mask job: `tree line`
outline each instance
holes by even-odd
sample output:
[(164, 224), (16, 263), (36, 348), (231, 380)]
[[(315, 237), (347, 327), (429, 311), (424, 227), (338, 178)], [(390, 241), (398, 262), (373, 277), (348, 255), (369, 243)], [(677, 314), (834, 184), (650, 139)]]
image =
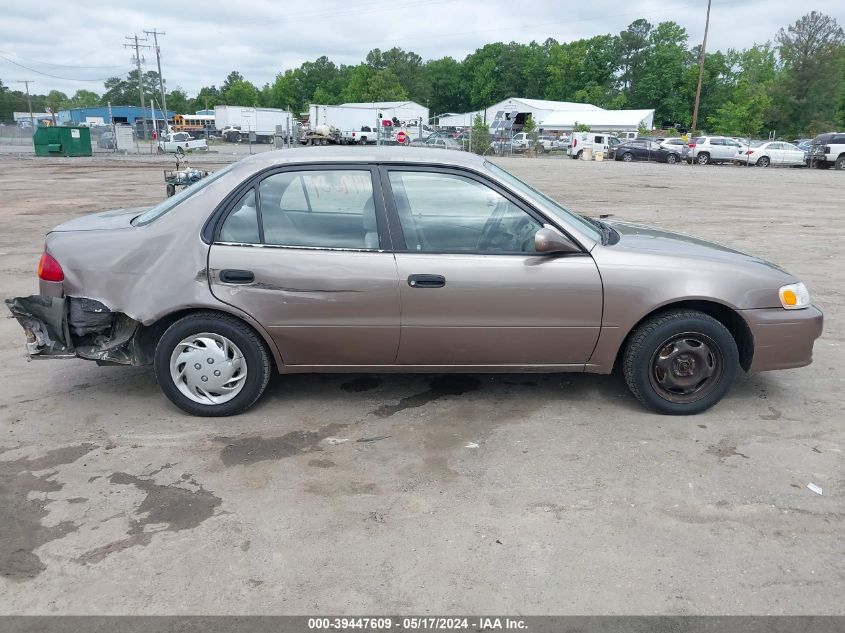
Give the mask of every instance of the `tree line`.
[[(700, 58), (700, 45), (691, 46), (686, 28), (672, 21), (655, 24), (640, 18), (616, 35), (608, 34), (567, 42), (551, 39), (527, 44), (498, 42), (485, 45), (459, 61), (449, 57), (424, 61), (418, 54), (395, 47), (388, 50), (372, 49), (358, 65), (336, 64), (325, 55), (279, 73), (274, 80), (259, 87), (235, 70), (219, 85), (204, 86), (193, 98), (178, 86), (167, 93), (167, 109), (185, 113), (222, 105), (263, 106), (305, 111), (310, 103), (328, 104), (375, 101), (411, 100), (428, 106), (432, 115), (481, 109), (510, 96), (590, 103), (609, 109), (655, 108), (655, 126), (666, 128), (687, 128), (690, 124)], [(773, 40), (744, 49), (709, 52), (704, 56), (699, 128), (719, 135), (763, 135), (773, 130), (780, 136), (799, 136), (845, 128), (845, 32), (833, 17), (813, 11), (778, 31)], [(105, 104), (138, 104), (138, 71), (132, 71), (126, 76), (107, 79), (102, 95), (82, 89), (70, 97), (58, 91), (32, 97), (35, 111)], [(11, 110), (26, 110), (25, 95), (0, 83), (0, 120), (11, 118)], [(157, 72), (142, 73), (143, 92), (159, 106)]]

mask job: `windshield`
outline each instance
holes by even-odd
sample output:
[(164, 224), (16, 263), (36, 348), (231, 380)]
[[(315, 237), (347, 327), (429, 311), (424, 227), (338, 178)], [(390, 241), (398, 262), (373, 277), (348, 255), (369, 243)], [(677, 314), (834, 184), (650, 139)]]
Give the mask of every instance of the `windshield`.
[(226, 167), (214, 173), (192, 185), (184, 188), (178, 193), (170, 197), (133, 219), (132, 223), (136, 226), (142, 226), (150, 223), (167, 213), (179, 204), (205, 188), (210, 184), (229, 171), (236, 163), (232, 163)]
[(581, 216), (566, 209), (549, 197), (537, 190), (503, 169), (492, 163), (485, 161), (485, 167), (517, 190), (531, 198), (535, 198), (555, 212), (565, 221), (573, 223), (581, 232), (597, 242), (602, 241), (602, 235), (591, 222)]

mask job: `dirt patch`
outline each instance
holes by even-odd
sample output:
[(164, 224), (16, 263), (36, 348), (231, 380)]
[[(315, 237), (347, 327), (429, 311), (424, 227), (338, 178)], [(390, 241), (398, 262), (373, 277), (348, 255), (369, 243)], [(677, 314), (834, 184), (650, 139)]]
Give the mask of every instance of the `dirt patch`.
[(344, 424), (329, 424), (316, 431), (293, 431), (281, 436), (268, 438), (257, 436), (235, 439), (228, 437), (217, 437), (215, 441), (227, 443), (221, 452), (221, 459), (226, 466), (245, 465), (268, 460), (277, 460), (301, 454), (321, 450), (318, 443), (348, 426)]
[[(109, 480), (112, 484), (125, 485), (133, 485), (148, 494), (134, 513), (140, 517), (131, 520), (127, 537), (87, 552), (78, 558), (77, 562), (85, 564), (99, 562), (109, 555), (136, 546), (145, 546), (150, 543), (154, 534), (164, 531), (178, 531), (195, 528), (214, 514), (215, 509), (221, 504), (222, 500), (197, 484), (192, 478), (188, 477), (189, 481), (199, 489), (192, 490), (176, 485), (160, 485), (148, 479), (144, 479), (125, 473), (119, 472), (111, 475)], [(163, 525), (163, 528), (148, 530), (149, 525)]]
[[(12, 461), (0, 461), (0, 575), (11, 580), (24, 580), (34, 578), (47, 567), (34, 552), (38, 547), (76, 530), (78, 526), (71, 521), (63, 521), (53, 526), (44, 526), (41, 521), (48, 515), (46, 507), (50, 500), (47, 494), (61, 490), (63, 486), (53, 479), (55, 470), (38, 476), (32, 473), (71, 463), (98, 447), (94, 444), (87, 443), (64, 447), (47, 452), (44, 456), (35, 459), (23, 458)], [(43, 493), (38, 498), (28, 499), (31, 492)]]
[(738, 456), (749, 460), (749, 456), (742, 453), (737, 452), (736, 444), (725, 438), (721, 440), (718, 444), (709, 445), (705, 452), (706, 454), (716, 455), (720, 462), (729, 457)]
[(433, 377), (429, 382), (429, 390), (403, 398), (396, 405), (381, 405), (371, 413), (376, 416), (383, 418), (389, 417), (404, 410), (423, 406), (440, 398), (451, 395), (460, 395), (480, 389), (480, 381), (476, 377), (468, 375), (457, 374)]

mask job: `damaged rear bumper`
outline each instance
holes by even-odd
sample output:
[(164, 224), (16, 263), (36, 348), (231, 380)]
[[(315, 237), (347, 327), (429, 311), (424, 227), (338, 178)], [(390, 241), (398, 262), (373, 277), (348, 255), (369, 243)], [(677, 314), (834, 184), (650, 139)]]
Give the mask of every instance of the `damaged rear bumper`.
[(26, 336), (26, 352), (31, 359), (76, 357), (96, 361), (101, 364), (124, 364), (128, 365), (145, 364), (145, 360), (136, 348), (136, 337), (140, 324), (123, 313), (113, 312), (101, 302), (86, 298), (33, 295), (8, 299), (5, 302), (13, 316), (23, 328)]

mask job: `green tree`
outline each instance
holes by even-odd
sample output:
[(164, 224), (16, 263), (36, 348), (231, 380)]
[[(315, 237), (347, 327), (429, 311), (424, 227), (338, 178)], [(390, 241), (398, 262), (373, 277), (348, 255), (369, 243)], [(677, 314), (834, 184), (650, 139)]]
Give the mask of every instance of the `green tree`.
[(253, 84), (245, 80), (237, 80), (229, 85), (229, 87), (223, 91), (223, 100), (226, 105), (243, 106), (249, 107), (259, 105), (259, 91)]
[(845, 33), (835, 19), (813, 10), (785, 29), (781, 29), (777, 36), (778, 52), (784, 68), (774, 92), (777, 111), (775, 116), (778, 130), (791, 134), (816, 133), (836, 128), (842, 124), (842, 98), (845, 91)]
[(186, 92), (181, 88), (177, 87), (166, 95), (168, 109), (180, 114), (193, 114), (194, 110), (191, 106), (191, 102)]
[[(113, 77), (106, 80), (104, 84), (106, 90), (101, 99), (103, 104), (110, 103), (114, 105), (140, 105), (138, 82), (138, 69), (129, 72), (126, 77)], [(146, 71), (141, 74), (145, 105), (149, 106), (151, 97), (159, 92), (159, 86), (158, 73), (154, 71)], [(160, 100), (159, 96), (156, 101)]]
[(471, 130), (471, 140), (470, 151), (477, 154), (482, 155), (488, 151), (490, 146), (490, 139), (489, 128), (480, 114), (476, 114), (474, 118)]
[(440, 59), (429, 61), (426, 65), (425, 70), (430, 86), (430, 96), (429, 106), (432, 117), (447, 112), (461, 113), (469, 109), (468, 94), (463, 84), (463, 76), (461, 64), (449, 56)]

